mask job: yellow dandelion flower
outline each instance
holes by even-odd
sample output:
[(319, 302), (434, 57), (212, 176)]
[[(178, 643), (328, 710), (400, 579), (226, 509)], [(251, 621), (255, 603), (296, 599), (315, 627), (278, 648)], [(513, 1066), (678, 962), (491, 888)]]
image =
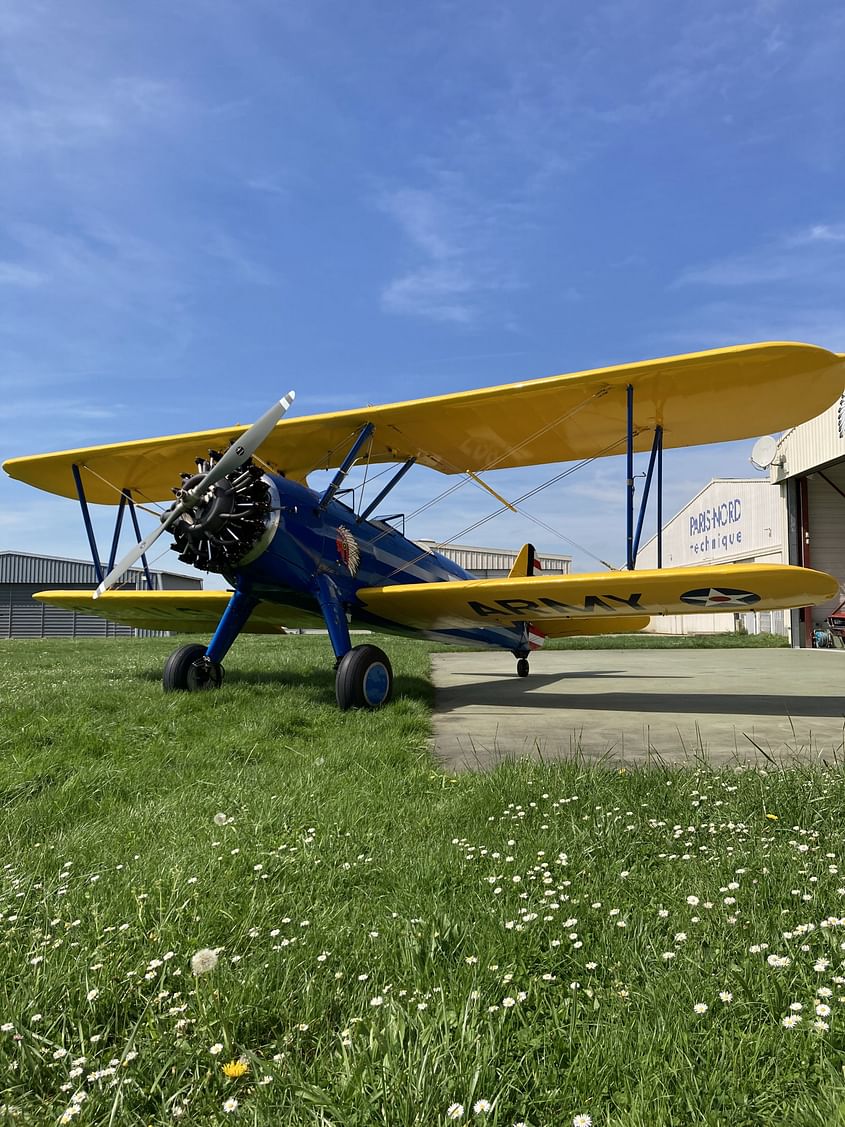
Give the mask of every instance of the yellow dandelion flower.
[(237, 1078), (242, 1076), (248, 1072), (249, 1066), (247, 1061), (242, 1059), (235, 1061), (233, 1060), (221, 1066), (225, 1075), (230, 1078)]
[(769, 820), (774, 821), (778, 821), (779, 819), (777, 815), (770, 813), (766, 813), (766, 818)]

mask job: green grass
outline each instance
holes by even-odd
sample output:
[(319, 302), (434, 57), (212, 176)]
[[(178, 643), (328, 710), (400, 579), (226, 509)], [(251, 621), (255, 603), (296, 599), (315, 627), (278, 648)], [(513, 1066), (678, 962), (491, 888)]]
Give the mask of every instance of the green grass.
[[(449, 1105), (464, 1105), (463, 1123), (560, 1127), (585, 1114), (604, 1127), (845, 1124), (845, 1002), (842, 833), (845, 790), (840, 772), (651, 767), (626, 773), (579, 764), (511, 763), (487, 775), (445, 776), (429, 756), (428, 647), (386, 638), (397, 675), (397, 701), (377, 714), (336, 712), (328, 643), (310, 638), (239, 640), (220, 693), (163, 696), (158, 677), (173, 640), (3, 643), (0, 647), (0, 964), (0, 1123), (57, 1124), (77, 1105), (73, 1122), (100, 1127), (175, 1123), (355, 1127), (446, 1124)], [(195, 977), (190, 958), (201, 948), (217, 949), (217, 967)], [(230, 1080), (220, 1066), (242, 1057), (249, 1071)], [(825, 1029), (813, 1029), (817, 1004), (830, 1007)], [(782, 1026), (793, 1003), (803, 1006), (796, 1028)], [(478, 1100), (491, 1101), (490, 1114), (472, 1112)], [(787, 957), (790, 965), (768, 966), (770, 955)]]

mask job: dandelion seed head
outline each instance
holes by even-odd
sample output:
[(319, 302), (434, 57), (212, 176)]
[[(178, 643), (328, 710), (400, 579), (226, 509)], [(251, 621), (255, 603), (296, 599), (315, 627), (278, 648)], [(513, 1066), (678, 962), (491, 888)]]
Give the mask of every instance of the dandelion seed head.
[(191, 958), (191, 968), (194, 975), (197, 976), (208, 973), (214, 970), (218, 963), (218, 954), (212, 949), (208, 948), (204, 948), (197, 951)]

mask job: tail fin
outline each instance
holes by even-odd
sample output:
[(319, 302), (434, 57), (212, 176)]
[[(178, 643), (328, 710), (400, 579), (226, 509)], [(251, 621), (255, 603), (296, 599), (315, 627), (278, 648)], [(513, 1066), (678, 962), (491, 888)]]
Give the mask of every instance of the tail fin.
[(535, 549), (532, 544), (525, 544), (519, 553), (509, 573), (509, 578), (520, 578), (532, 576), (540, 574), (542, 570), (542, 566), (539, 560), (536, 556)]

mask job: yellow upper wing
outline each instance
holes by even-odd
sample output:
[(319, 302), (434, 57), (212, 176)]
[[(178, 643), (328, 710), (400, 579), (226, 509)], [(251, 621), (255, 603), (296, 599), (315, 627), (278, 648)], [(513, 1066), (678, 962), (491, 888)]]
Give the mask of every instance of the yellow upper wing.
[[(281, 421), (260, 449), (261, 458), (289, 476), (302, 480), (311, 470), (338, 466), (356, 433), (367, 421), (375, 424), (371, 460), (379, 463), (411, 458), (447, 474), (559, 462), (623, 451), (626, 428), (626, 384), (635, 386), (636, 450), (649, 449), (654, 426), (663, 425), (665, 447), (679, 447), (744, 438), (786, 428), (815, 416), (831, 404), (845, 387), (845, 357), (807, 344), (767, 342), (540, 379), (419, 400)], [(14, 459), (3, 463), (7, 473), (34, 486), (64, 496), (75, 497), (71, 465), (88, 468), (83, 480), (89, 501), (116, 505), (123, 488), (149, 500), (166, 500), (182, 471), (192, 471), (194, 459), (244, 433), (245, 424), (218, 429)]]
[[(739, 564), (668, 569), (399, 585), (361, 589), (356, 593), (368, 612), (387, 621), (422, 630), (465, 629), (469, 626), (506, 626), (527, 620), (551, 634), (561, 633), (552, 624), (679, 613), (778, 609), (822, 603), (836, 594), (839, 582), (826, 573), (784, 565)], [(639, 629), (645, 623), (632, 620), (631, 629)]]

